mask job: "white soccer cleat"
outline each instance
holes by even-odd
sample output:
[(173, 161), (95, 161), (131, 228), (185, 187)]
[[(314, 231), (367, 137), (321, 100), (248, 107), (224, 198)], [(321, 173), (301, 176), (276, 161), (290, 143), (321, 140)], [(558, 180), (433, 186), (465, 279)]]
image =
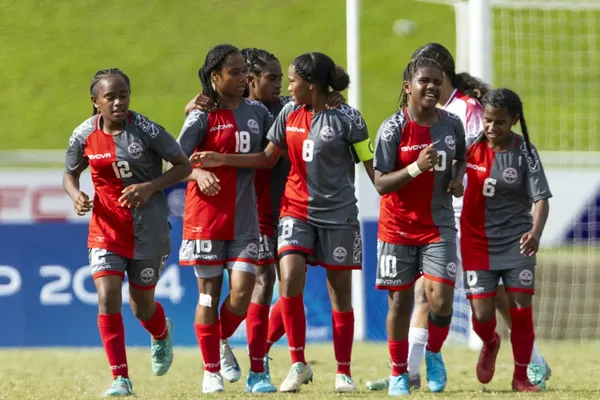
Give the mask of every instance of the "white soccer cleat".
[(211, 372), (205, 371), (202, 385), (202, 389), (203, 393), (208, 394), (222, 392), (224, 391), (224, 384), (223, 377), (218, 373)]
[(220, 349), (220, 363), (221, 367), (220, 372), (222, 377), (231, 383), (237, 382), (241, 376), (241, 369), (233, 352), (231, 347), (226, 340), (221, 342)]
[(344, 374), (336, 374), (336, 378), (335, 382), (336, 390), (335, 388), (336, 393), (346, 393), (359, 392), (354, 382), (352, 377)]
[(302, 384), (307, 384), (313, 380), (313, 373), (309, 365), (306, 365), (300, 362), (297, 362), (292, 365), (290, 370), (287, 376), (280, 386), (280, 392), (298, 392)]

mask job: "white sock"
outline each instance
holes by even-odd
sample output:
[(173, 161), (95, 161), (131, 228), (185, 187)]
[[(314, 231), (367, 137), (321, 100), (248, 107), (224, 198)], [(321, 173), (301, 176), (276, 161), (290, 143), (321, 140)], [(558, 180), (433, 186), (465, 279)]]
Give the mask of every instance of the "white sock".
[(421, 328), (413, 328), (411, 327), (409, 331), (409, 339), (408, 368), (409, 376), (413, 377), (420, 374), (420, 369), (423, 358), (424, 358), (425, 348), (428, 338), (428, 330)]
[[(539, 364), (543, 363), (543, 360), (540, 354), (535, 341), (534, 341), (530, 363), (539, 363)], [(509, 328), (509, 336), (511, 331)]]

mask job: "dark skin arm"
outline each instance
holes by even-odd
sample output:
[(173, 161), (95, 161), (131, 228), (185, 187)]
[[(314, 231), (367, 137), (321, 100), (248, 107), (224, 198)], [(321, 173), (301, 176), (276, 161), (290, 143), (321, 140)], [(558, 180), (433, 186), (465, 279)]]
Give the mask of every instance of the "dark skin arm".
[[(375, 188), (380, 195), (383, 195), (394, 192), (408, 184), (414, 178), (408, 174), (408, 167), (400, 170), (387, 173), (375, 170), (374, 179)], [(437, 164), (438, 160), (437, 152), (433, 149), (433, 145), (430, 145), (421, 151), (416, 162), (421, 171), (427, 171)]]
[(214, 152), (206, 152), (194, 153), (190, 158), (193, 164), (199, 163), (203, 168), (207, 168), (223, 166), (227, 166), (237, 168), (248, 168), (252, 169), (271, 168), (275, 165), (281, 154), (282, 150), (274, 144), (270, 142), (264, 150), (258, 153), (246, 154), (221, 154)]
[(539, 245), (542, 234), (549, 215), (549, 203), (548, 199), (543, 199), (536, 202), (533, 219), (533, 226), (531, 231), (523, 235), (520, 242), (521, 244), (521, 254), (528, 256), (532, 256), (536, 254), (539, 249)]

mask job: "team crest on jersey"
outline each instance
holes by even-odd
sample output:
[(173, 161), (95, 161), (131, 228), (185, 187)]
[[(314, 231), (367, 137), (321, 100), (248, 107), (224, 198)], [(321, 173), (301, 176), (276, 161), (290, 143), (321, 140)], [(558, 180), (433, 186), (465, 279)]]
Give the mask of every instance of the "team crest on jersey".
[(347, 250), (343, 247), (339, 246), (334, 249), (333, 254), (334, 260), (339, 263), (343, 262), (346, 260), (347, 256)]
[(456, 263), (453, 262), (449, 262), (446, 267), (446, 271), (449, 277), (454, 278), (456, 277), (457, 271), (457, 267)]
[(328, 126), (324, 126), (320, 131), (320, 135), (322, 140), (329, 142), (335, 139), (336, 135), (335, 131), (332, 127)]
[(512, 184), (516, 182), (518, 178), (518, 173), (516, 169), (512, 167), (508, 167), (503, 171), (502, 176), (503, 180), (508, 184)]
[(252, 119), (249, 119), (247, 124), (250, 131), (251, 132), (255, 134), (257, 134), (260, 132), (260, 128), (259, 125), (256, 120)]
[(531, 286), (533, 282), (533, 272), (528, 269), (524, 269), (526, 270), (521, 271), (519, 275), (519, 279), (522, 285), (527, 286)]
[(143, 153), (143, 149), (141, 145), (140, 144), (136, 142), (132, 142), (128, 147), (128, 152), (131, 157), (136, 160), (140, 158), (141, 157)]
[(249, 257), (254, 258), (258, 257), (258, 246), (254, 243), (250, 243), (246, 248), (246, 253), (247, 253)]
[(452, 150), (455, 150), (455, 138), (451, 135), (447, 135), (444, 140), (447, 147)]
[(144, 283), (148, 283), (152, 281), (154, 277), (155, 273), (154, 269), (152, 268), (146, 268), (142, 270), (140, 274), (140, 278)]

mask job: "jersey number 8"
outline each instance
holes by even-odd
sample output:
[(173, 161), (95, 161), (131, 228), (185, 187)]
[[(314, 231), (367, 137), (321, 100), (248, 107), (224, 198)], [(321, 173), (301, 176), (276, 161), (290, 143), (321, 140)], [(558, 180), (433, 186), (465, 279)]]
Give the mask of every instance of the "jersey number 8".
[(314, 156), (314, 141), (309, 139), (305, 139), (303, 142), (302, 147), (302, 159), (306, 162), (310, 162), (313, 160)]
[(236, 145), (235, 152), (238, 153), (248, 153), (250, 152), (251, 144), (250, 136), (249, 132), (245, 131), (236, 131), (235, 133)]

